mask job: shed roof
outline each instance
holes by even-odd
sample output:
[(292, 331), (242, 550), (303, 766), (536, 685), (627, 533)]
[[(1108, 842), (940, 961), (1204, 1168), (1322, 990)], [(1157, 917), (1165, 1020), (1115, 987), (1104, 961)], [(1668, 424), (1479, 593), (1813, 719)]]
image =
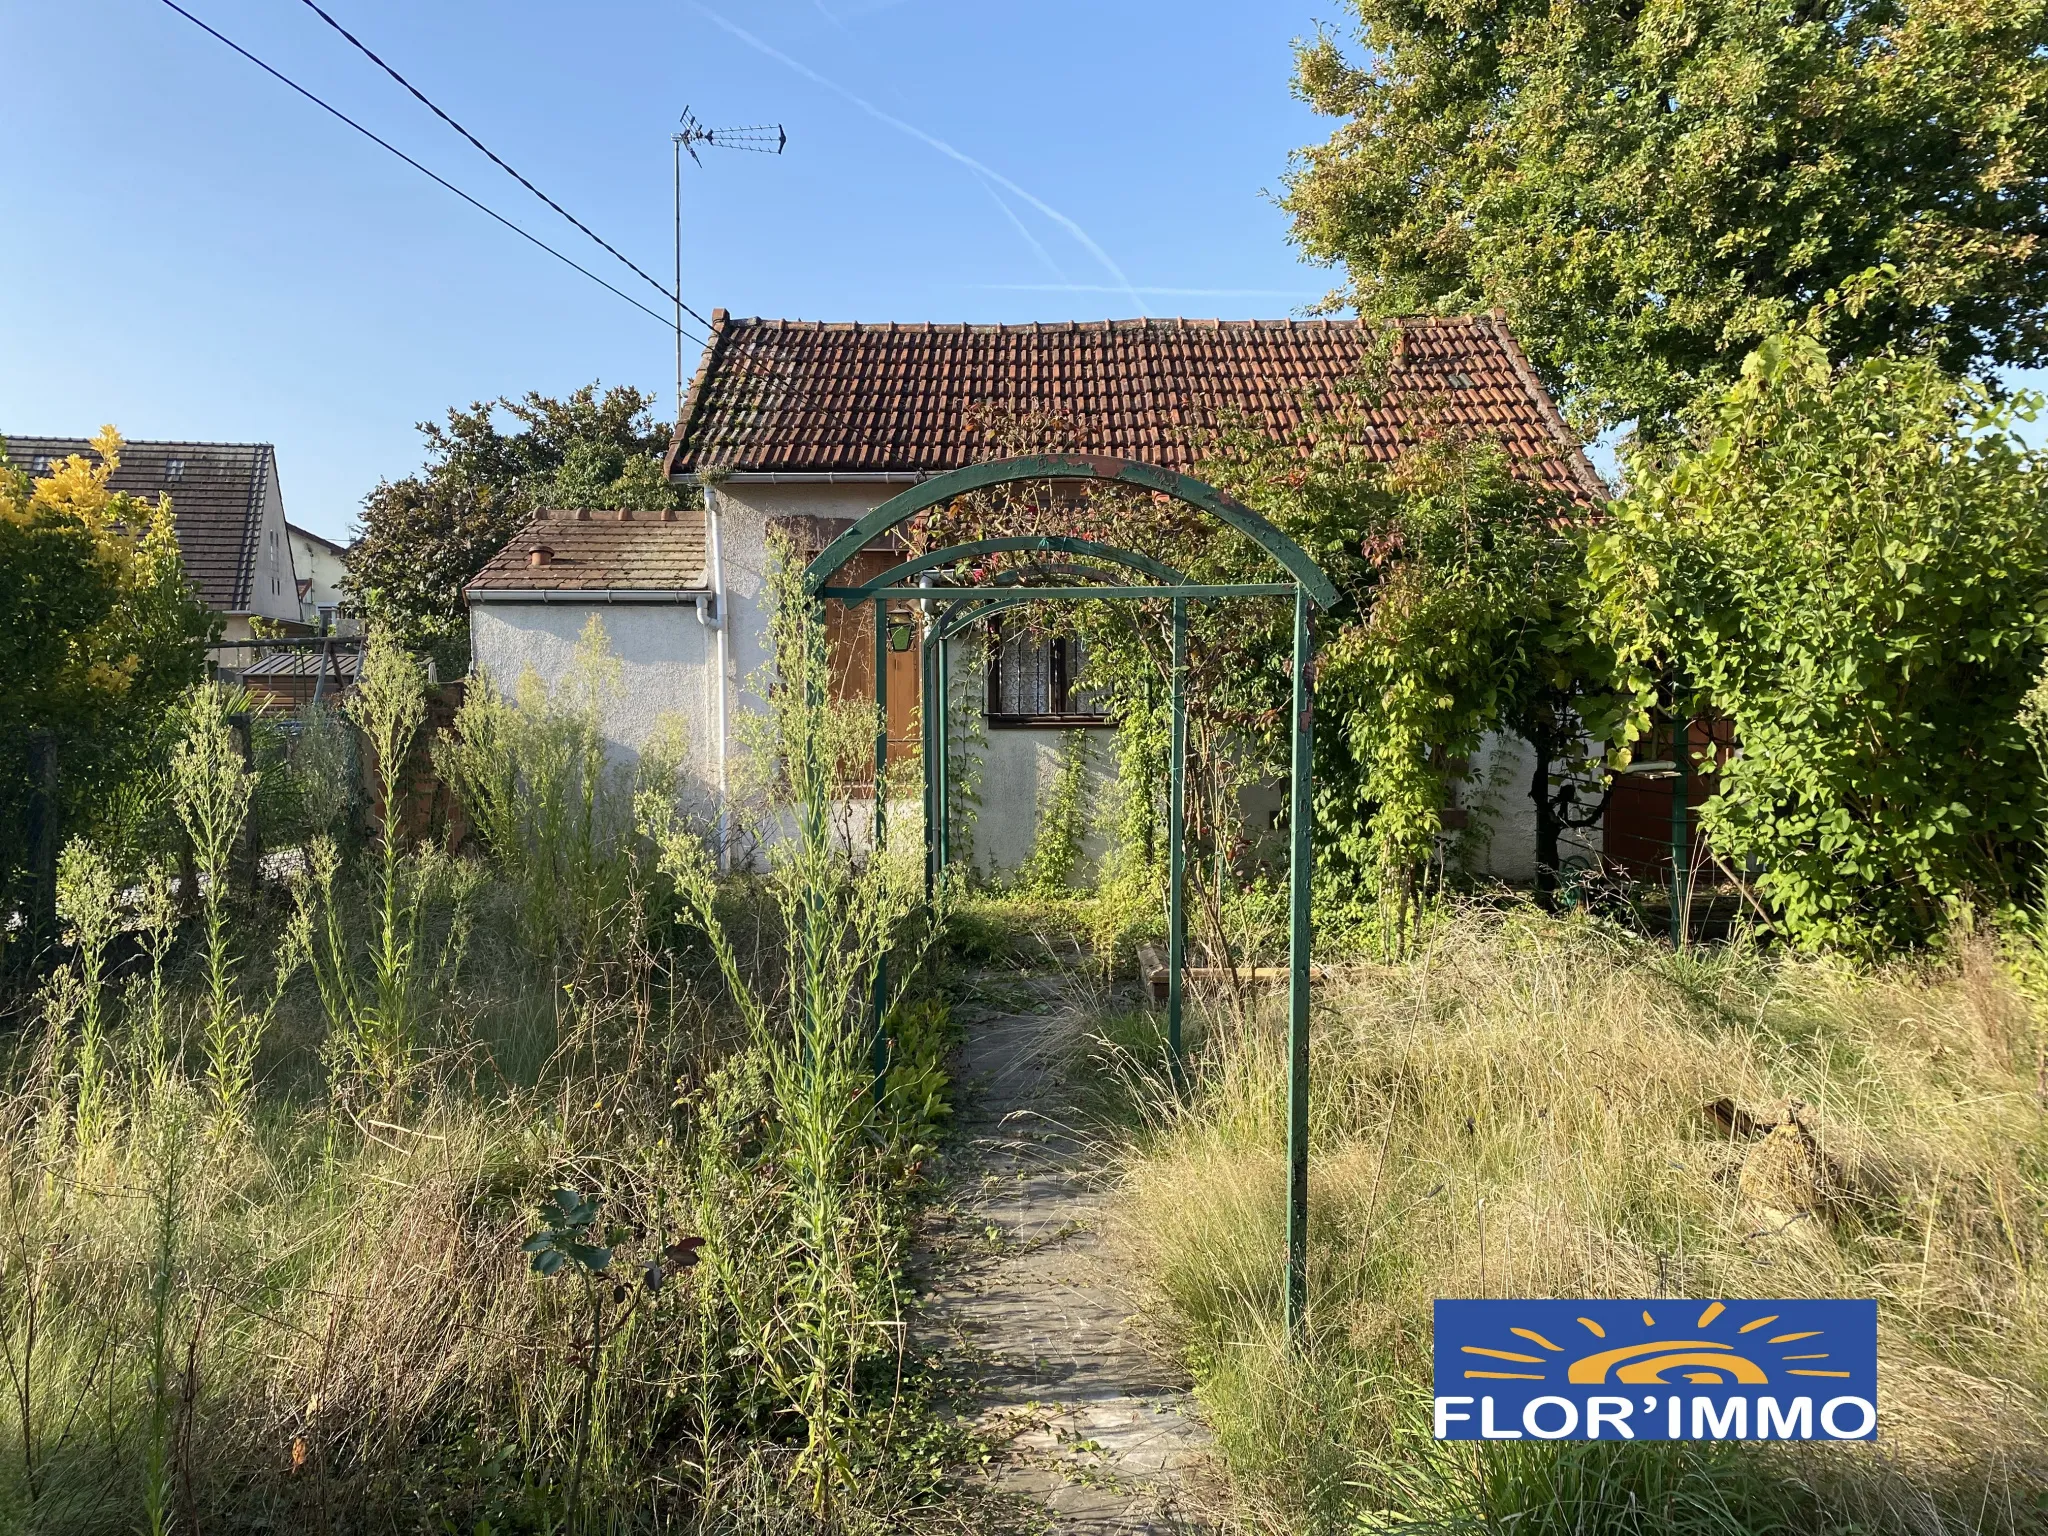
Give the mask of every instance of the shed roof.
[[(555, 509), (538, 512), (469, 582), (464, 590), (471, 595), (516, 591), (627, 591), (702, 590), (707, 586), (704, 515), (700, 508), (667, 512)], [(547, 551), (543, 561), (533, 559), (538, 551)]]
[[(1017, 325), (853, 324), (734, 318), (719, 309), (666, 464), (672, 477), (715, 473), (856, 474), (917, 478), (991, 457), (990, 416), (1056, 416), (1072, 434), (1071, 451), (1139, 460), (1186, 473), (1197, 472), (1207, 434), (1235, 417), (1278, 431), (1300, 428), (1307, 412), (1331, 411), (1383, 343), (1381, 323), (1356, 320), (1139, 320)], [(1497, 438), (1518, 475), (1585, 501), (1604, 497), (1604, 487), (1499, 315), (1398, 319), (1385, 395), (1364, 413), (1367, 451), (1390, 461), (1436, 426), (1465, 429)]]
[[(253, 612), (255, 579), (266, 497), (277, 472), (273, 445), (133, 440), (122, 444), (120, 464), (109, 482), (113, 490), (147, 498), (169, 495), (185, 572), (204, 603), (216, 613)], [(86, 439), (0, 434), (9, 459), (18, 468), (37, 473), (66, 456), (94, 454)]]

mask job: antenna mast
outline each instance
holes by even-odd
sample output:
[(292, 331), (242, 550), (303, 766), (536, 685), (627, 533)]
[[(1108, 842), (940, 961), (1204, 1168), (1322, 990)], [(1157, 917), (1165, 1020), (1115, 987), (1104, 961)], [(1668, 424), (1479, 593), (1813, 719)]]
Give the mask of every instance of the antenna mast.
[(682, 245), (681, 162), (685, 150), (701, 168), (698, 145), (780, 156), (786, 144), (786, 133), (779, 123), (713, 129), (703, 126), (687, 106), (680, 119), (679, 130), (672, 135), (674, 164), (675, 253), (674, 258), (674, 316), (677, 429), (682, 427), (685, 381), (682, 318)]

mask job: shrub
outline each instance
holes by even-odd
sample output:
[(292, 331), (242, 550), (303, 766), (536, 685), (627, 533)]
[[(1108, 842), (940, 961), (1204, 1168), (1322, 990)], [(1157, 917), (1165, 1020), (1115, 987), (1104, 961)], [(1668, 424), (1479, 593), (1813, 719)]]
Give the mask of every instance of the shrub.
[(1933, 937), (1965, 902), (2008, 905), (2032, 895), (2044, 798), (2041, 766), (2017, 717), (2048, 651), (2048, 471), (2012, 431), (2030, 401), (1998, 401), (1925, 358), (1882, 356), (1836, 366), (1822, 349), (1817, 320), (1774, 337), (1745, 361), (1741, 381), (1708, 403), (1696, 442), (1666, 465), (1638, 458), (1640, 489), (1616, 506), (1589, 559), (1602, 592), (1599, 622), (1623, 657), (1639, 737), (1666, 687), (1683, 713), (1707, 707), (1733, 720), (1742, 750), (1716, 773), (1700, 818), (1712, 848), (1731, 869), (1757, 868), (1757, 887), (1795, 940), (1867, 951)]

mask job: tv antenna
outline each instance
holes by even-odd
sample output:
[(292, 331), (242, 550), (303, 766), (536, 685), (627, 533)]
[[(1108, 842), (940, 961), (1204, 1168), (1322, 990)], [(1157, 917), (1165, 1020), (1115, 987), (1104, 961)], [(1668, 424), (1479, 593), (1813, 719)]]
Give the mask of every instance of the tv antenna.
[(686, 105), (672, 140), (674, 151), (675, 243), (674, 294), (677, 426), (682, 427), (685, 382), (682, 319), (682, 235), (681, 162), (685, 151), (701, 168), (702, 162), (697, 145), (770, 155), (781, 155), (788, 139), (782, 124), (762, 124), (711, 129), (703, 125)]

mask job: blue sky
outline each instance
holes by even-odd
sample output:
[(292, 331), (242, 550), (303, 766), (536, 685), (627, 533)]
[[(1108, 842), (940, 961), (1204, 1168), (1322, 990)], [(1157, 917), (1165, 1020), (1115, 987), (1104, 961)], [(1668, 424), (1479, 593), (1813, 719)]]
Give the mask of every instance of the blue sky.
[[(1240, 317), (1294, 313), (1330, 286), (1331, 274), (1298, 261), (1272, 198), (1290, 151), (1327, 128), (1289, 95), (1290, 45), (1317, 13), (1291, 4), (1069, 0), (994, 7), (925, 0), (597, 0), (573, 6), (529, 0), (322, 0), (328, 10), (545, 191), (659, 277), (672, 264), (671, 130), (686, 103), (711, 126), (780, 120), (790, 136), (783, 158), (712, 152), (685, 170), (685, 297), (699, 309), (820, 319), (1016, 321), (1158, 314)], [(460, 401), (601, 380), (673, 392), (673, 340), (666, 328), (533, 249), (223, 48), (156, 0), (0, 0), (1, 142), (8, 144), (14, 233), (0, 245), (0, 432), (81, 433), (110, 420), (132, 437), (275, 441), (292, 519), (339, 537), (369, 487), (420, 462), (414, 423)], [(628, 289), (633, 280), (408, 97), (295, 0), (180, 0), (191, 11), (463, 187)]]
[[(815, 319), (1015, 321), (1153, 315), (1274, 316), (1296, 312), (1331, 286), (1332, 273), (1299, 262), (1272, 199), (1291, 150), (1329, 131), (1288, 93), (1292, 41), (1338, 8), (1305, 0), (1044, 0), (1009, 7), (924, 0), (412, 0), (322, 0), (328, 10), (536, 183), (658, 277), (672, 263), (671, 130), (686, 103), (710, 126), (780, 120), (790, 137), (781, 159), (710, 151), (686, 172), (684, 295), (697, 309)], [(157, 0), (0, 0), (0, 140), (9, 150), (12, 237), (0, 242), (0, 433), (81, 434), (108, 420), (132, 437), (274, 441), (293, 520), (344, 537), (368, 488), (420, 462), (415, 423), (457, 403), (533, 389), (559, 394), (593, 379), (651, 387), (671, 410), (674, 348), (669, 330), (510, 234), (224, 48)], [(296, 0), (181, 0), (186, 8), (500, 211), (661, 309), (662, 302), (443, 126)]]

